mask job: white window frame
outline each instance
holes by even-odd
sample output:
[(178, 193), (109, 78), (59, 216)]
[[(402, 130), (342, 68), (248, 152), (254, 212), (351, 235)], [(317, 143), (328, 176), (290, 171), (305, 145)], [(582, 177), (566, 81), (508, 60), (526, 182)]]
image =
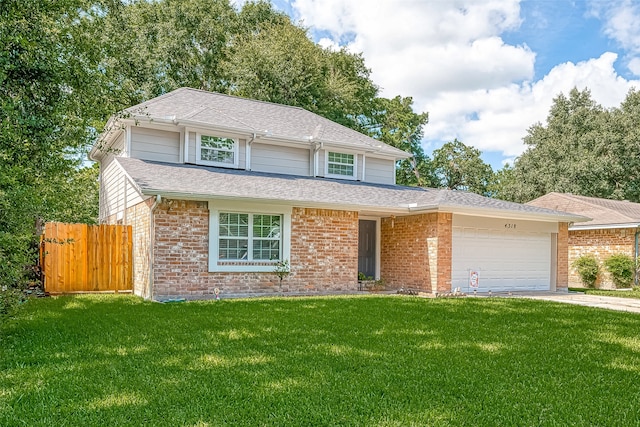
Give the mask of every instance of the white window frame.
[(208, 202), (209, 208), (209, 272), (273, 272), (275, 264), (278, 260), (260, 260), (256, 261), (248, 260), (229, 260), (219, 259), (219, 221), (220, 213), (258, 214), (275, 215), (280, 215), (282, 219), (281, 226), (281, 237), (280, 242), (281, 260), (290, 260), (291, 234), (291, 221), (292, 207), (286, 206), (212, 200)]
[[(329, 150), (325, 150), (325, 176), (327, 177), (343, 179), (354, 180), (357, 178), (357, 172), (358, 168), (357, 161), (358, 156), (356, 153), (341, 151)], [(347, 165), (353, 167), (353, 175), (347, 175), (333, 174), (329, 173), (329, 162), (330, 153), (343, 154), (353, 156), (353, 165)], [(335, 163), (338, 164), (345, 164), (343, 163)]]
[[(196, 135), (196, 163), (204, 165), (224, 167), (233, 167), (237, 168), (239, 164), (239, 140), (236, 138), (232, 138), (224, 135), (212, 134), (197, 132)], [(214, 137), (218, 138), (227, 139), (234, 141), (234, 145), (233, 150), (228, 150), (233, 152), (234, 162), (232, 163), (217, 162), (205, 160), (201, 159), (202, 140), (202, 136)]]

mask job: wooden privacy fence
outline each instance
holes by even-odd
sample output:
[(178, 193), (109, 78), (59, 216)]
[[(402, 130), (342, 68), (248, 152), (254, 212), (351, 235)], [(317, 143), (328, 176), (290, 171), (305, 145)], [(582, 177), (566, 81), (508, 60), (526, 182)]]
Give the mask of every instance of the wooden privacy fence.
[(132, 287), (132, 227), (123, 225), (96, 225), (57, 223), (47, 223), (42, 237), (40, 251), (41, 266), (43, 273), (45, 291), (51, 293), (118, 291), (130, 291)]

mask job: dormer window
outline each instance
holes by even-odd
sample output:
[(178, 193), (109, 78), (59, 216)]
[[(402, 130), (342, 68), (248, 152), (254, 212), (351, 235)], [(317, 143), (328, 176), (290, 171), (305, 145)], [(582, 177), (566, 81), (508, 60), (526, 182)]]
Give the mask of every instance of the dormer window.
[(331, 176), (341, 178), (355, 178), (355, 155), (353, 154), (334, 152), (328, 152), (327, 159), (327, 176)]
[(197, 157), (196, 162), (200, 164), (229, 167), (238, 165), (238, 141), (234, 139), (208, 135), (198, 134), (197, 141), (198, 145), (196, 153)]

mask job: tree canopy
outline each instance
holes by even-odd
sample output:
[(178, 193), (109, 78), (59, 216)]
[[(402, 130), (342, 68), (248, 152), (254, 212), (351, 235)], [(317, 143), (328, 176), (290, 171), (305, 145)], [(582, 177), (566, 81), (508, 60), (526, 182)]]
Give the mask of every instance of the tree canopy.
[(311, 41), (306, 29), (297, 25), (266, 1), (249, 2), (237, 9), (227, 0), (62, 0), (53, 2), (46, 0), (4, 0), (0, 9), (0, 141), (0, 284), (16, 285), (24, 280), (26, 264), (35, 257), (36, 224), (49, 220), (92, 222), (97, 218), (97, 168), (83, 165), (84, 155), (110, 115), (124, 108), (181, 87), (190, 87), (298, 106), (413, 153), (416, 160), (400, 164), (397, 171), (398, 183), (427, 186), (432, 183), (429, 160), (419, 145), (427, 114), (414, 112), (411, 98), (381, 98), (361, 55), (341, 50), (325, 49)]
[(438, 187), (456, 190), (464, 190), (484, 195), (488, 195), (489, 191), (489, 187), (492, 181), (493, 173), (491, 166), (485, 163), (480, 157), (481, 153), (478, 149), (467, 145), (456, 139), (445, 144), (440, 148), (433, 151), (433, 165)]
[(588, 89), (580, 91), (574, 88), (567, 96), (560, 94), (554, 100), (545, 124), (537, 123), (530, 127), (524, 141), (527, 150), (515, 161), (513, 168), (503, 173), (496, 191), (496, 197), (521, 202), (526, 202), (550, 192), (564, 192), (595, 197), (640, 201), (640, 177), (638, 173), (640, 149), (640, 94), (635, 90), (631, 90), (619, 108), (605, 109), (593, 100)]

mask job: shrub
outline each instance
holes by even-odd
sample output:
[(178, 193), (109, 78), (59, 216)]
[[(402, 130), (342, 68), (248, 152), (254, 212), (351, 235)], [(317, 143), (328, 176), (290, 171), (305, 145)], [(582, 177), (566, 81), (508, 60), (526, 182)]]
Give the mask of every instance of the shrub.
[(598, 262), (596, 258), (592, 255), (583, 255), (574, 261), (572, 265), (578, 272), (584, 285), (589, 288), (594, 288), (599, 270)]
[(5, 286), (0, 289), (0, 319), (12, 316), (15, 312), (20, 303), (24, 302), (24, 296), (23, 292), (18, 289), (12, 288), (8, 288)]
[(614, 283), (617, 288), (624, 288), (629, 287), (633, 284), (635, 267), (635, 262), (633, 258), (625, 254), (614, 254), (603, 262), (605, 266), (611, 275)]

